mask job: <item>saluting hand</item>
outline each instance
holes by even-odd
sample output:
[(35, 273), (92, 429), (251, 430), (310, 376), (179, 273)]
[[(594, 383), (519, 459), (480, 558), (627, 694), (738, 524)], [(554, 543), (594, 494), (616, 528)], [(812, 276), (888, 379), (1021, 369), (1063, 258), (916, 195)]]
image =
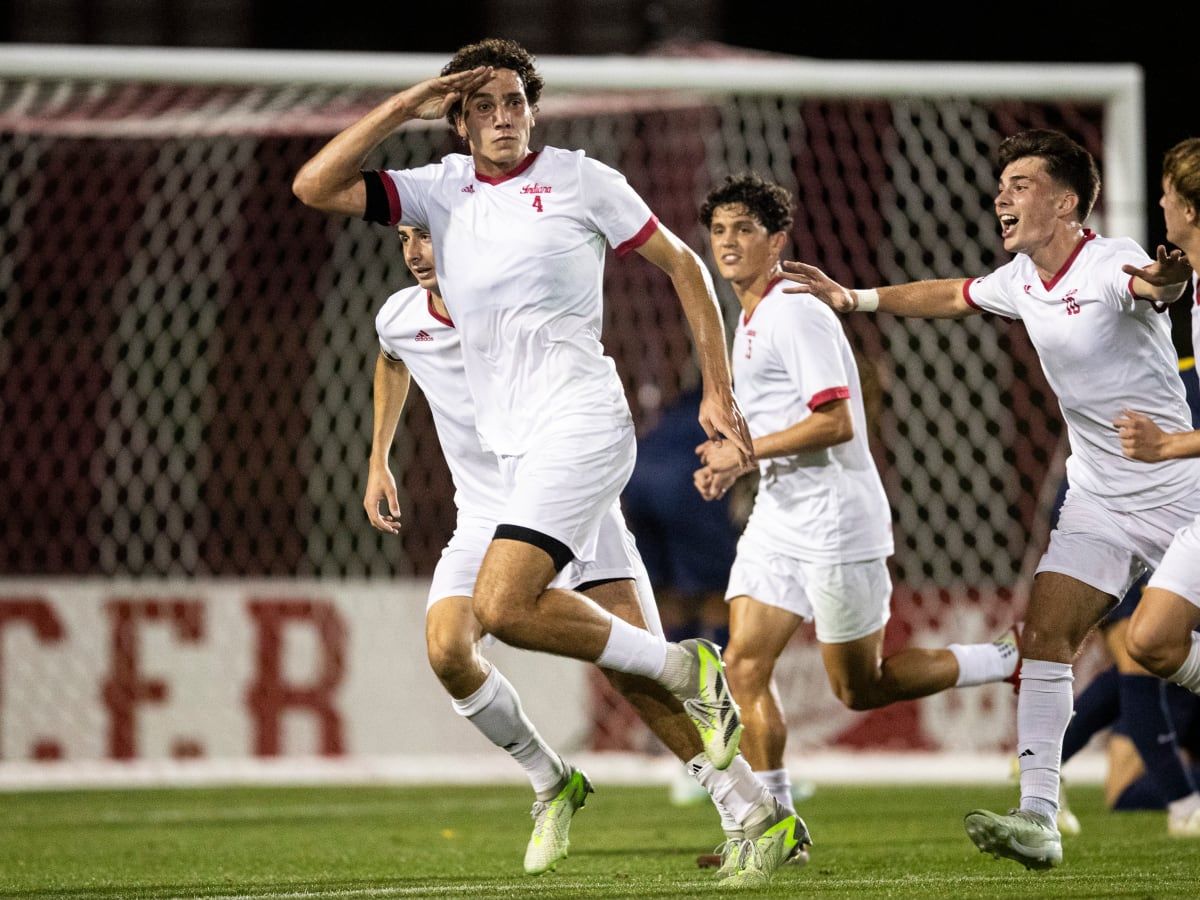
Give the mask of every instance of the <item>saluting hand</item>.
[(444, 118), (454, 104), (479, 89), (495, 75), (491, 66), (481, 66), (469, 70), (429, 79), (402, 91), (405, 105), (415, 117), (428, 120)]

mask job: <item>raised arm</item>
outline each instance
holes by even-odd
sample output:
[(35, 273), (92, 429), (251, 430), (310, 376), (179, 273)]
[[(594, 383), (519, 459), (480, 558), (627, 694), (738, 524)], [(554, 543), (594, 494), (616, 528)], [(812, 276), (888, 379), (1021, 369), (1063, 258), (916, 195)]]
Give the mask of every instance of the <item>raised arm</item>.
[[(373, 429), (368, 478), (363, 504), (372, 526), (383, 532), (394, 534), (399, 533), (400, 515), (395, 481), (388, 464), (389, 454), (410, 386), (411, 377), (405, 363), (389, 358), (381, 352), (376, 361), (373, 392)], [(387, 513), (380, 513), (380, 501), (386, 501)]]
[(981, 312), (966, 301), (963, 289), (967, 279), (946, 279), (921, 281), (869, 290), (846, 288), (835, 281), (818, 268), (801, 262), (785, 261), (782, 265), (783, 277), (797, 285), (783, 290), (787, 293), (809, 293), (838, 312), (867, 311), (877, 310), (907, 317), (932, 318), (961, 318)]
[(405, 122), (416, 118), (433, 119), (444, 117), (455, 102), (483, 85), (491, 76), (491, 67), (479, 68), (427, 80), (393, 95), (337, 135), (302, 166), (292, 182), (293, 193), (306, 205), (326, 212), (361, 217), (366, 213), (366, 193), (360, 173), (368, 155)]
[(1171, 303), (1180, 298), (1192, 274), (1192, 268), (1185, 254), (1180, 250), (1167, 251), (1166, 246), (1158, 245), (1155, 261), (1141, 268), (1131, 265), (1122, 265), (1122, 271), (1126, 274), (1132, 276), (1132, 290), (1135, 296), (1158, 303)]
[(710, 439), (727, 438), (737, 449), (746, 464), (753, 461), (752, 443), (748, 427), (733, 395), (724, 329), (711, 277), (698, 256), (668, 229), (660, 224), (654, 234), (637, 249), (639, 253), (669, 276), (679, 298), (693, 335), (703, 379), (703, 396), (700, 406), (700, 424)]

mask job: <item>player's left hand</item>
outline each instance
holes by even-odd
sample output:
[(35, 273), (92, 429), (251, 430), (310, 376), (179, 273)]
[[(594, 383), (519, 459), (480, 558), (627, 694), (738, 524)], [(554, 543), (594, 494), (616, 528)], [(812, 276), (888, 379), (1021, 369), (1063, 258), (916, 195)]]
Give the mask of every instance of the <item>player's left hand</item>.
[(727, 388), (713, 397), (707, 390), (700, 404), (699, 423), (714, 446), (732, 445), (741, 466), (753, 464), (755, 460), (752, 441), (748, 426), (731, 390)]
[(1139, 279), (1154, 287), (1183, 286), (1192, 276), (1192, 267), (1183, 251), (1177, 249), (1168, 252), (1165, 246), (1159, 244), (1155, 260), (1143, 268), (1128, 264), (1122, 266), (1122, 271), (1126, 274)]
[(711, 440), (705, 442), (697, 447), (695, 452), (705, 466), (716, 474), (732, 474), (735, 478), (746, 471), (751, 467), (745, 460), (743, 454), (729, 441), (715, 441)]
[(719, 500), (723, 497), (737, 480), (737, 474), (733, 472), (718, 472), (707, 465), (694, 472), (694, 483), (702, 498), (707, 501)]
[(1112, 422), (1118, 431), (1123, 453), (1129, 458), (1147, 462), (1157, 462), (1165, 459), (1164, 448), (1168, 436), (1146, 415), (1130, 410), (1125, 410)]

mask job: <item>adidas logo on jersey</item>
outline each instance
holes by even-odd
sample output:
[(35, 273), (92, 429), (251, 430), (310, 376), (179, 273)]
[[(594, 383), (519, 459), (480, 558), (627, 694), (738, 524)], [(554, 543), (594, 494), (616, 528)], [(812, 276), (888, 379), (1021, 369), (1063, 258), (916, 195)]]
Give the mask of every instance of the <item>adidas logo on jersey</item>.
[(414, 340), (420, 342), (432, 341), (433, 337), (429, 333), (422, 329), (415, 336)]
[(473, 185), (468, 185), (464, 186), (461, 190), (462, 193), (471, 194), (475, 193)]

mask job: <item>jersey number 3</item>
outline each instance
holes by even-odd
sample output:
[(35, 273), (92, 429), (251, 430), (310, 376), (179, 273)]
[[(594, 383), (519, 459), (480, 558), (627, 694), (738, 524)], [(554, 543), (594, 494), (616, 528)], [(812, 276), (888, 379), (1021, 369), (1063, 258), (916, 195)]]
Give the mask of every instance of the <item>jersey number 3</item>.
[(535, 210), (540, 213), (543, 212), (543, 206), (542, 201), (540, 196), (535, 196), (532, 202), (532, 205)]

